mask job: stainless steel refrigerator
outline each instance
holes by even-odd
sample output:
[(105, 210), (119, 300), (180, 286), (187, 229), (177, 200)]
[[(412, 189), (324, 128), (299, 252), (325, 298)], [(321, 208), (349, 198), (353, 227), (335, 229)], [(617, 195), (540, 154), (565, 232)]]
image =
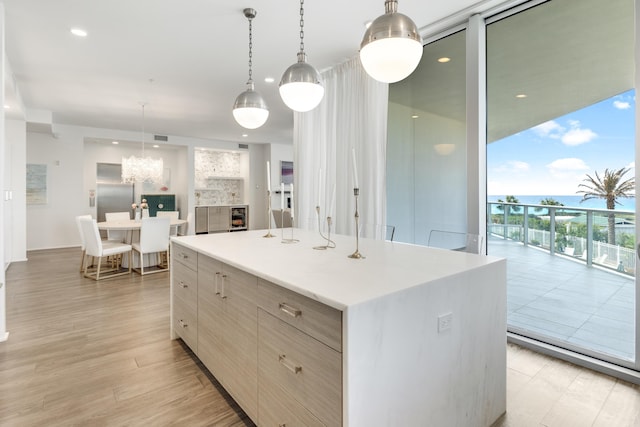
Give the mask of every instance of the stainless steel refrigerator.
[(96, 196), (97, 218), (98, 222), (105, 221), (105, 212), (128, 212), (131, 214), (132, 210), (131, 206), (134, 201), (134, 183), (125, 184), (121, 183), (121, 165), (117, 164), (97, 163), (97, 192)]

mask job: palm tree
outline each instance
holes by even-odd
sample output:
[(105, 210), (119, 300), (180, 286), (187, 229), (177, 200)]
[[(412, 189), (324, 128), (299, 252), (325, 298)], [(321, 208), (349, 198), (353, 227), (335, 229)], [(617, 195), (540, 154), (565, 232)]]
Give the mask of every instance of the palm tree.
[[(520, 209), (520, 206), (506, 205), (501, 204), (496, 206), (497, 209), (504, 212), (506, 206), (507, 210), (507, 215), (510, 215), (512, 213), (518, 213)], [(506, 203), (515, 203), (519, 203), (519, 201), (515, 196), (511, 195), (506, 195)], [(497, 202), (501, 203), (505, 203), (502, 199), (498, 199)]]
[[(548, 197), (543, 199), (542, 199), (539, 204), (541, 205), (548, 206), (564, 206), (564, 204), (552, 198)], [(536, 212), (541, 212), (545, 209), (543, 208), (538, 207), (533, 209)]]
[[(587, 174), (585, 180), (586, 184), (581, 184), (577, 187), (584, 187), (584, 189), (576, 192), (583, 194), (582, 202), (593, 198), (606, 199), (606, 209), (614, 210), (619, 198), (631, 198), (635, 196), (635, 182), (633, 177), (623, 181), (623, 176), (631, 169), (622, 167), (618, 170), (613, 170), (605, 169), (604, 174), (601, 178), (596, 170), (595, 174), (595, 178)], [(615, 243), (615, 214), (609, 212), (608, 219), (608, 243), (614, 245)]]

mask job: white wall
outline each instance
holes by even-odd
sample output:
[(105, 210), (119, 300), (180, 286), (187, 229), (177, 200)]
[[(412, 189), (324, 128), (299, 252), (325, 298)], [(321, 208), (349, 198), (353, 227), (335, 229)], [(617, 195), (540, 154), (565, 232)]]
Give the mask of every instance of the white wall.
[(24, 120), (5, 120), (5, 139), (6, 149), (5, 187), (10, 193), (10, 200), (4, 202), (10, 208), (5, 211), (5, 262), (11, 262), (26, 261), (26, 200), (25, 196), (26, 184), (26, 124)]

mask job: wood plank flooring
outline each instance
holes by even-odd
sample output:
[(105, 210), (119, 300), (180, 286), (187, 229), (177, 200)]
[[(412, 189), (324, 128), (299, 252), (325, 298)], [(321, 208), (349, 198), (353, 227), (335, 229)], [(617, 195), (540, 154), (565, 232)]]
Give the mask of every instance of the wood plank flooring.
[[(8, 342), (0, 343), (0, 426), (254, 426), (248, 418), (182, 342), (169, 340), (169, 278), (165, 273), (141, 277), (135, 274), (97, 282), (82, 278), (78, 270), (80, 254), (79, 248), (29, 252), (29, 262), (12, 264), (7, 273), (7, 324), (10, 334)], [(640, 390), (637, 386), (509, 344), (508, 349), (508, 412), (492, 427), (523, 427), (536, 426), (559, 427), (640, 427)]]

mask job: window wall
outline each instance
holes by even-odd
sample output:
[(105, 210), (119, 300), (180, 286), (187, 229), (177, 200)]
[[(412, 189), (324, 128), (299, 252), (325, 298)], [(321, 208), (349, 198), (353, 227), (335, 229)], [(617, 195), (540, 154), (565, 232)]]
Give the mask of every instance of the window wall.
[(465, 53), (466, 31), (461, 31), (424, 46), (423, 58), (416, 71), (403, 81), (390, 85), (389, 96), (387, 159), (387, 223), (396, 227), (394, 240), (411, 243), (427, 244), (430, 230), (466, 231), (467, 220), (466, 203), (467, 188), (466, 159), (466, 132)]
[[(596, 179), (604, 179), (605, 170), (630, 169), (620, 182), (634, 178), (635, 169), (634, 6), (633, 0), (556, 0), (495, 20), (486, 26), (487, 66), (487, 137), (488, 253), (508, 258), (508, 326), (512, 333), (625, 366), (635, 366), (635, 300), (635, 200), (619, 197), (616, 213), (607, 211), (606, 199), (598, 197), (581, 204), (582, 191), (590, 191), (587, 174)], [(632, 236), (627, 249), (611, 236), (623, 234)], [(632, 188), (627, 194), (636, 196)]]
[[(526, 1), (514, 0), (457, 23), (463, 31), (428, 30), (423, 59), (415, 72), (403, 81), (390, 85), (387, 157), (387, 223), (396, 226), (396, 241), (427, 245), (430, 230), (469, 231), (476, 227), (485, 238), (487, 254), (507, 257), (509, 338), (569, 360), (629, 379), (638, 377), (637, 285), (635, 276), (637, 256), (633, 249), (637, 239), (635, 198), (624, 200), (613, 213), (591, 203), (581, 203), (577, 187), (589, 175), (628, 167), (625, 179), (635, 177), (636, 135), (635, 81), (639, 81), (635, 68), (636, 6), (640, 0), (582, 0)], [(579, 150), (591, 149), (588, 156)]]

